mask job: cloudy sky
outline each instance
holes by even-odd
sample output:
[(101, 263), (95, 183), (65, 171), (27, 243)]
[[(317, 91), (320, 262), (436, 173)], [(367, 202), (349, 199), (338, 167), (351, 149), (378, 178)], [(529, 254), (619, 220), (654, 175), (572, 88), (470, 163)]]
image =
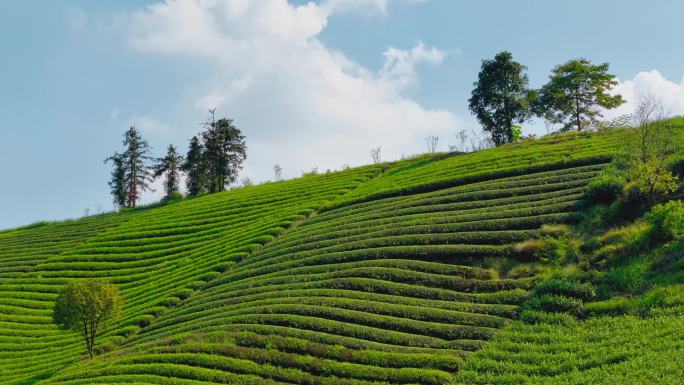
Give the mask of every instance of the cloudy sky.
[[(425, 151), (425, 137), (437, 134), (441, 151), (456, 142), (455, 132), (480, 129), (467, 110), (467, 100), (482, 60), (506, 49), (527, 66), (532, 87), (544, 84), (552, 67), (571, 58), (586, 57), (595, 62), (608, 62), (621, 82), (617, 90), (630, 101), (611, 116), (631, 112), (639, 94), (652, 93), (663, 100), (672, 114), (684, 114), (684, 42), (680, 26), (684, 3), (678, 0), (635, 1), (631, 0), (552, 2), (544, 0), (497, 1), (407, 0), (340, 0), (300, 1), (272, 0), (63, 1), (15, 0), (0, 3), (0, 229), (37, 221), (77, 217), (85, 212), (112, 209), (107, 183), (109, 170), (102, 159), (120, 148), (121, 134), (134, 123), (160, 156), (169, 143), (186, 150), (188, 139), (199, 131), (209, 108), (217, 108), (217, 115), (231, 117), (247, 136), (248, 160), (242, 174), (257, 182), (272, 178), (274, 163), (282, 165), (285, 177), (294, 177), (314, 167), (324, 170), (369, 163), (369, 150), (380, 145), (384, 161)], [(544, 132), (542, 123), (532, 122), (524, 126), (525, 133)], [(146, 202), (158, 198), (159, 192), (146, 195)]]

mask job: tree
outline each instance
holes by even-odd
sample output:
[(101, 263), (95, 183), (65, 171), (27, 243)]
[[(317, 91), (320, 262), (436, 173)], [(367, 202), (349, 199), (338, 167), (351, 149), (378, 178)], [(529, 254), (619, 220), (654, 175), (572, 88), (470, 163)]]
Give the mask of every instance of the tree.
[(548, 83), (539, 90), (534, 107), (535, 114), (554, 123), (560, 123), (564, 125), (562, 130), (568, 130), (574, 126), (580, 131), (589, 125), (596, 122), (598, 117), (601, 117), (600, 108), (609, 109), (615, 108), (624, 103), (623, 98), (619, 95), (612, 95), (608, 92), (618, 83), (614, 75), (608, 73), (609, 64), (592, 65), (588, 59), (580, 58), (555, 67)]
[(379, 145), (378, 147), (371, 149), (370, 152), (371, 157), (374, 164), (379, 164), (381, 161), (381, 148)]
[(626, 148), (628, 168), (628, 180), (627, 191), (633, 191), (643, 198), (648, 205), (654, 205), (677, 189), (677, 178), (667, 169), (666, 164), (668, 157), (682, 148), (675, 129), (667, 118), (664, 107), (660, 101), (656, 100), (653, 95), (642, 96), (635, 112), (634, 118), (636, 125), (634, 130), (635, 138)]
[(513, 124), (523, 122), (531, 116), (529, 101), (530, 92), (527, 88), (528, 78), (525, 73), (526, 67), (513, 60), (510, 52), (504, 51), (497, 54), (493, 60), (483, 60), (480, 72), (469, 100), (469, 108), (497, 146), (513, 140)]
[(71, 282), (67, 284), (63, 291), (58, 297), (54, 308), (53, 317), (54, 321), (61, 329), (78, 331), (84, 339), (89, 356), (92, 358), (94, 354), (95, 339), (109, 320), (113, 319), (120, 313), (121, 299), (117, 288), (114, 284), (98, 279), (86, 279)]
[(111, 161), (114, 167), (111, 174), (111, 178), (108, 183), (110, 187), (110, 191), (113, 197), (114, 204), (119, 208), (126, 207), (126, 198), (127, 194), (126, 189), (125, 172), (123, 154), (115, 153), (114, 155), (106, 159), (105, 158), (105, 163)]
[(165, 195), (163, 200), (168, 200), (180, 195), (180, 191), (178, 182), (181, 171), (183, 160), (182, 156), (178, 154), (175, 146), (168, 145), (166, 157), (157, 159), (157, 163), (154, 168), (154, 177), (157, 178), (165, 174), (166, 177), (164, 183)]
[(126, 185), (127, 189), (127, 207), (135, 207), (136, 203), (141, 197), (142, 191), (149, 191), (149, 183), (153, 180), (150, 168), (147, 164), (154, 159), (150, 155), (150, 147), (147, 141), (142, 138), (135, 127), (131, 126), (125, 134), (123, 143), (126, 148), (125, 152), (123, 153)]
[(275, 181), (281, 181), (282, 179), (282, 168), (279, 164), (275, 164), (273, 167), (274, 173), (274, 177)]
[(143, 140), (135, 127), (131, 126), (125, 133), (123, 143), (125, 149), (123, 153), (116, 153), (112, 156), (106, 159), (105, 162), (112, 161), (114, 165), (114, 169), (112, 172), (112, 178), (109, 183), (115, 204), (120, 207), (134, 207), (140, 198), (143, 191), (149, 190), (149, 183), (153, 181), (152, 173), (148, 164), (153, 159), (150, 155), (150, 147), (147, 141)]
[(182, 166), (182, 170), (187, 174), (186, 185), (187, 193), (191, 196), (196, 196), (204, 192), (205, 183), (204, 179), (205, 175), (203, 160), (203, 156), (204, 148), (197, 136), (193, 136), (189, 144), (189, 148)]
[(206, 123), (206, 130), (202, 133), (204, 149), (203, 161), (207, 177), (206, 181), (208, 192), (215, 192), (224, 191), (227, 186), (236, 181), (239, 172), (242, 168), (242, 164), (246, 157), (246, 148), (245, 139), (240, 130), (233, 125), (233, 120), (226, 118), (215, 120), (213, 111), (209, 111), (213, 114), (210, 121)]
[(429, 153), (435, 153), (438, 144), (439, 138), (438, 136), (431, 135), (427, 137), (426, 136), (425, 140), (427, 144)]

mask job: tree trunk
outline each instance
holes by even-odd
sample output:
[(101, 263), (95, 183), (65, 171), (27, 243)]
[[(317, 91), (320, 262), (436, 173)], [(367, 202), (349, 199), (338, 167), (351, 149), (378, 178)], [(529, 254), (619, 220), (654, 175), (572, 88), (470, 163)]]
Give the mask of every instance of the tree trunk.
[(579, 131), (583, 130), (582, 129), (580, 112), (579, 101), (579, 97), (577, 96), (575, 97), (576, 105), (576, 122), (578, 130)]

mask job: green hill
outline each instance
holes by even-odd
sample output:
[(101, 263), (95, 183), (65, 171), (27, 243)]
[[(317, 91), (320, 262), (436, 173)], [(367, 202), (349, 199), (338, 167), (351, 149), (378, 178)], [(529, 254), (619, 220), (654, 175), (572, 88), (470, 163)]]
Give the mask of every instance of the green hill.
[[(587, 185), (603, 170), (627, 139), (624, 129), (597, 134), (564, 134), (467, 154), (439, 154), (249, 187), (165, 205), (62, 222), (42, 223), (0, 233), (0, 384), (62, 383), (75, 384), (133, 383), (146, 384), (347, 384), (552, 383), (673, 383), (684, 375), (684, 346), (681, 277), (681, 244), (665, 245), (648, 288), (663, 297), (647, 318), (631, 315), (615, 316), (614, 309), (652, 295), (645, 287), (641, 298), (608, 293), (602, 297), (562, 296), (583, 310), (576, 318), (563, 313), (549, 315), (551, 322), (530, 322), (529, 318), (542, 317), (529, 304), (549, 299), (539, 294), (547, 282), (566, 282), (552, 274), (579, 268), (570, 263), (560, 265), (530, 252), (524, 244), (540, 240), (556, 241), (553, 228), (581, 232), (592, 212), (584, 198)], [(124, 299), (123, 313), (98, 340), (99, 357), (86, 360), (82, 342), (76, 334), (58, 330), (51, 320), (53, 303), (66, 281), (87, 277), (104, 277), (119, 286)], [(646, 356), (652, 364), (638, 363)]]

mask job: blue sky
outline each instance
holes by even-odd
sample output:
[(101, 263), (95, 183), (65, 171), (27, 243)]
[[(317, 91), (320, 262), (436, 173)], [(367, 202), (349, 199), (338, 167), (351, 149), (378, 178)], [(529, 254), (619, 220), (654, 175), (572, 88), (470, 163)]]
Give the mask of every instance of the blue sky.
[[(159, 157), (170, 142), (185, 150), (189, 138), (198, 131), (209, 107), (216, 107), (219, 115), (232, 117), (247, 136), (248, 160), (242, 175), (257, 181), (271, 179), (273, 163), (281, 163), (286, 177), (294, 177), (311, 168), (333, 169), (370, 162), (369, 149), (381, 145), (383, 160), (424, 151), (426, 135), (440, 135), (440, 150), (454, 143), (454, 132), (479, 128), (467, 110), (467, 100), (482, 60), (506, 49), (527, 66), (532, 87), (543, 85), (552, 67), (571, 58), (583, 56), (595, 62), (608, 62), (621, 82), (618, 89), (630, 102), (607, 116), (629, 112), (639, 94), (649, 92), (664, 100), (673, 114), (684, 114), (684, 43), (681, 31), (682, 1), (506, 1), (326, 0), (317, 2), (273, 0), (231, 0), (147, 2), (39, 1), (0, 1), (0, 181), (0, 229), (38, 221), (78, 217), (84, 210), (112, 209), (107, 183), (109, 170), (102, 160), (120, 147), (121, 134), (131, 123), (139, 127)], [(544, 131), (539, 121), (524, 125), (526, 133)], [(157, 199), (160, 192), (147, 194), (146, 201)]]

